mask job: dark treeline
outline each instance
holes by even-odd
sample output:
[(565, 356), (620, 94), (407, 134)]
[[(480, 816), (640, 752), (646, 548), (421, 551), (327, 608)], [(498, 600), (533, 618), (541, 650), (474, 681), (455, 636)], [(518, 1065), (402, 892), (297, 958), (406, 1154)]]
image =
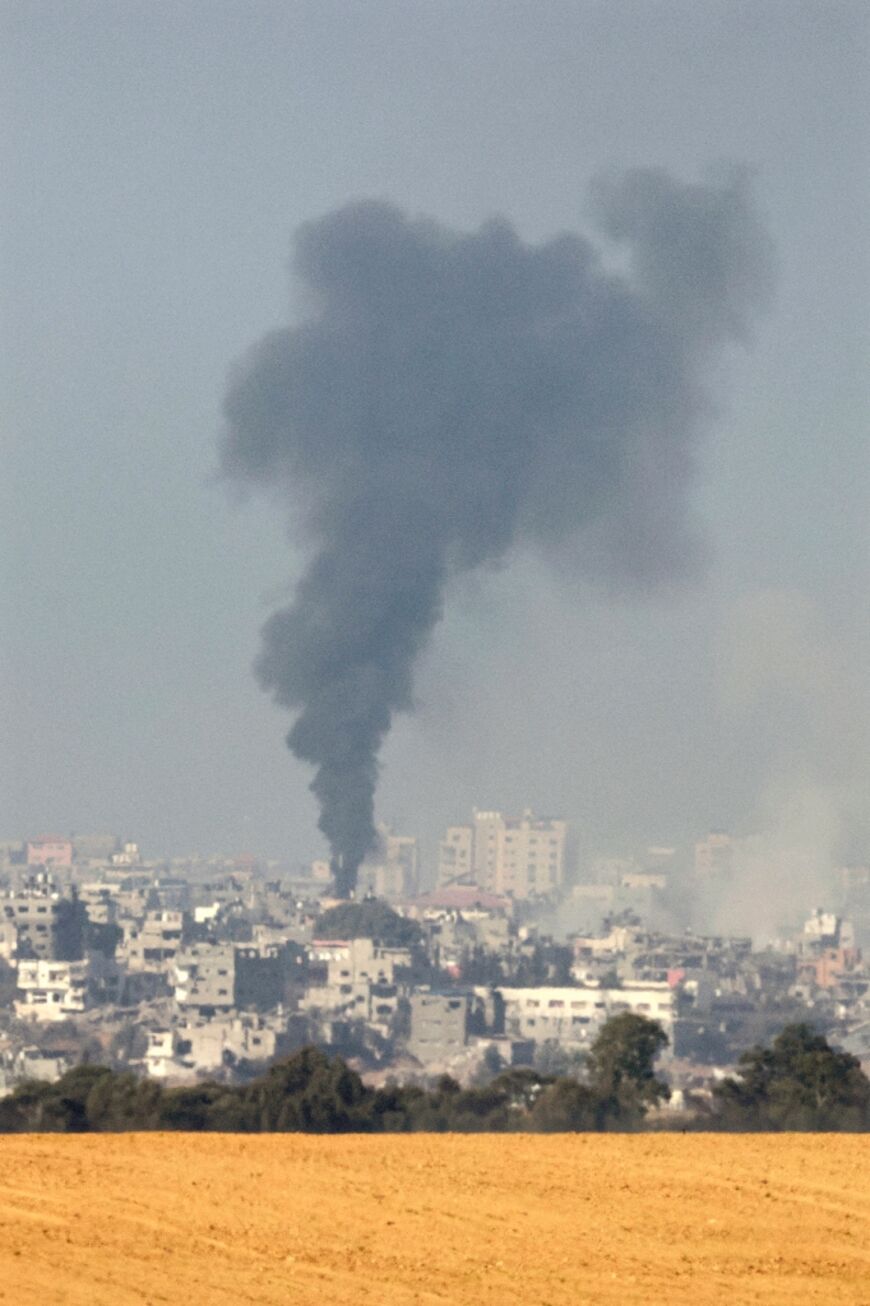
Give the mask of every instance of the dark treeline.
[(669, 1088), (654, 1074), (653, 1063), (667, 1040), (658, 1023), (626, 1012), (607, 1023), (590, 1049), (584, 1082), (520, 1067), (501, 1072), (486, 1085), (464, 1088), (446, 1075), (431, 1090), (411, 1085), (369, 1088), (345, 1062), (310, 1045), (270, 1067), (262, 1076), (240, 1087), (209, 1082), (176, 1088), (96, 1065), (79, 1065), (53, 1083), (30, 1080), (0, 1102), (0, 1132), (105, 1132), (158, 1130), (235, 1132), (382, 1133), (410, 1132), (621, 1131), (668, 1127), (732, 1130), (866, 1130), (870, 1124), (870, 1083), (854, 1056), (836, 1051), (807, 1025), (788, 1026), (770, 1048), (754, 1047), (741, 1058), (736, 1076), (716, 1087), (712, 1104), (691, 1103), (689, 1111), (665, 1121), (654, 1110), (669, 1098)]

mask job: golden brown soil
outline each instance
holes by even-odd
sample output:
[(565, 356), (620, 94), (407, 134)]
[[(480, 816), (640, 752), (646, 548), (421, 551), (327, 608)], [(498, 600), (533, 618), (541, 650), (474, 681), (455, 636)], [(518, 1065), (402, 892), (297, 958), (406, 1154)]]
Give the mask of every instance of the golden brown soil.
[(870, 1141), (859, 1137), (564, 1136), (258, 1137), (144, 1135), (0, 1138), (0, 1302), (42, 1304), (182, 1303), (186, 1306), (235, 1306), (242, 1302), (389, 1306), (527, 1303), (533, 1306), (614, 1303), (870, 1303)]

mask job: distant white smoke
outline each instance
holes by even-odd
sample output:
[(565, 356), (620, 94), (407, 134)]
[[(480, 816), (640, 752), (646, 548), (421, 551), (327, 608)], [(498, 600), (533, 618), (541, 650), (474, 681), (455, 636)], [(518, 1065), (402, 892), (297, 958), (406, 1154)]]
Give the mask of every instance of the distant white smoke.
[(757, 833), (736, 843), (727, 889), (719, 889), (710, 905), (717, 927), (751, 934), (758, 939), (774, 935), (780, 926), (797, 921), (816, 905), (834, 906), (840, 891), (833, 872), (846, 861), (866, 859), (870, 742), (865, 674), (844, 633), (826, 629), (818, 609), (803, 592), (787, 589), (765, 589), (743, 596), (731, 609), (720, 639), (720, 684), (722, 708), (736, 737), (766, 735), (768, 741), (767, 776), (759, 796), (754, 821)]

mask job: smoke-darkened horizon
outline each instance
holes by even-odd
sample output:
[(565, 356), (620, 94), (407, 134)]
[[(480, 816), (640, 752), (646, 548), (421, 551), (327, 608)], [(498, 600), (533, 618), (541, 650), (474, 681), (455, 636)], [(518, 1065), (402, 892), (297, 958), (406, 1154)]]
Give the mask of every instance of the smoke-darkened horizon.
[(525, 244), (503, 218), (465, 234), (377, 202), (353, 203), (299, 229), (293, 265), (312, 311), (306, 322), (268, 335), (247, 358), (227, 393), (223, 467), (229, 477), (279, 489), (313, 551), (292, 603), (267, 621), (256, 674), (278, 704), (299, 713), (287, 739), (294, 755), (316, 767), (313, 784), (341, 895), (353, 891), (358, 864), (373, 845), (378, 753), (395, 713), (412, 709), (414, 664), (439, 618), (450, 576), (498, 561), (519, 541), (547, 550), (575, 537), (580, 565), (596, 580), (647, 586), (688, 572), (699, 553), (689, 506), (694, 450), (709, 413), (703, 366), (728, 341), (744, 342), (752, 319), (768, 300), (772, 278), (769, 241), (753, 209), (746, 177), (739, 173), (719, 186), (684, 185), (661, 170), (635, 170), (595, 185), (595, 219), (605, 240), (626, 245), (629, 270), (615, 275), (587, 237), (566, 234), (539, 245)]

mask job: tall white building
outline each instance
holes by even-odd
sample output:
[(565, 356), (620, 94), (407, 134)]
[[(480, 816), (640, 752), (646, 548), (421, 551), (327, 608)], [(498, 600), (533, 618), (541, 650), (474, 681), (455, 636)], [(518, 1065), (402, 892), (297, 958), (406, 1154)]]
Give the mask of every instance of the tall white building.
[(439, 846), (438, 887), (461, 883), (473, 883), (485, 889), (519, 899), (548, 894), (561, 887), (565, 877), (565, 849), (567, 822), (559, 819), (536, 818), (528, 808), (520, 818), (507, 818), (500, 812), (474, 809), (472, 825), (449, 827)]

